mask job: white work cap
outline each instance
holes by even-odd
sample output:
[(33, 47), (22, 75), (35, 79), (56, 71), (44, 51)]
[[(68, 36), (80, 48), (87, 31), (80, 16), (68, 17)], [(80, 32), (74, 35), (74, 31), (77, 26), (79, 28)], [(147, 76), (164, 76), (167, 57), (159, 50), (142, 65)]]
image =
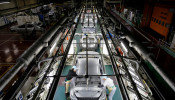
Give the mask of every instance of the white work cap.
[(75, 70), (78, 70), (77, 66), (75, 66), (71, 67)]
[[(107, 79), (107, 76), (101, 76), (101, 79)], [(106, 75), (108, 74), (104, 74), (102, 75)]]

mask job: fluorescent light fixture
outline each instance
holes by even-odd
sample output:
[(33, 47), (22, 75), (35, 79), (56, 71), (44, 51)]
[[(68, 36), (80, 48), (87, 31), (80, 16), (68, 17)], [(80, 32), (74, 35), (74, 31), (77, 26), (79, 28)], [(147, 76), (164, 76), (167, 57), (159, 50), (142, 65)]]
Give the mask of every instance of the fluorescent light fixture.
[(50, 50), (50, 55), (52, 53), (55, 48), (57, 43), (55, 41), (55, 43)]
[(123, 43), (122, 41), (121, 44), (121, 45), (125, 52), (127, 53), (128, 51), (124, 44)]
[(69, 54), (74, 54), (74, 48), (73, 44), (71, 44), (70, 49), (68, 53), (68, 57), (72, 56)]

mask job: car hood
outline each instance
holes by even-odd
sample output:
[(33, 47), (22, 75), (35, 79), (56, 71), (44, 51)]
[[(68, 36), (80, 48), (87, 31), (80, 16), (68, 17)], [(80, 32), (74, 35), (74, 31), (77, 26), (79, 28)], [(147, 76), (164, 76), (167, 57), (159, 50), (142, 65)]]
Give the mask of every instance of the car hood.
[(75, 87), (70, 91), (71, 95), (73, 95), (78, 98), (99, 98), (103, 92), (104, 91), (103, 88), (93, 87)]

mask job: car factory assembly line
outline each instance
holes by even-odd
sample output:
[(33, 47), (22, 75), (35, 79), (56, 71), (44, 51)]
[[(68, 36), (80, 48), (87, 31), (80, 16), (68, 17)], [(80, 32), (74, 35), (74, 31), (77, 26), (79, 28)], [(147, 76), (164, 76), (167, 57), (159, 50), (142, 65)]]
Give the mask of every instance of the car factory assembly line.
[[(68, 72), (74, 65), (78, 68), (77, 73), (76, 71), (77, 76), (72, 76), (69, 89), (69, 100), (108, 100), (109, 91), (102, 85), (103, 81), (100, 77), (106, 76), (113, 80), (116, 90), (113, 97), (113, 100), (165, 100), (165, 98), (170, 98), (174, 96), (171, 92), (175, 90), (175, 85), (167, 76), (156, 64), (152, 59), (150, 54), (139, 44), (135, 38), (125, 31), (126, 29), (122, 26), (120, 22), (114, 19), (112, 15), (105, 9), (103, 9), (95, 5), (84, 5), (78, 8), (77, 8), (67, 16), (65, 16), (50, 29), (44, 34), (34, 43), (18, 58), (17, 62), (14, 67), (7, 72), (0, 80), (0, 91), (5, 91), (3, 90), (6, 86), (21, 69), (25, 70), (23, 74), (14, 82), (12, 86), (8, 91), (3, 93), (1, 97), (2, 100), (13, 100), (20, 95), (22, 90), (24, 90), (24, 86), (29, 82), (30, 75), (32, 74), (33, 70), (38, 69), (38, 72), (36, 76), (33, 80), (28, 86), (29, 88), (25, 90), (25, 95), (22, 94), (23, 100), (66, 100), (65, 91), (65, 86), (66, 84), (65, 79), (68, 74)], [(163, 81), (157, 82), (160, 80), (154, 78), (150, 75), (148, 70), (145, 66), (144, 62), (148, 62), (152, 67), (157, 75), (160, 76)], [(167, 85), (160, 90), (160, 84), (165, 84)], [(166, 94), (163, 92), (169, 92)]]

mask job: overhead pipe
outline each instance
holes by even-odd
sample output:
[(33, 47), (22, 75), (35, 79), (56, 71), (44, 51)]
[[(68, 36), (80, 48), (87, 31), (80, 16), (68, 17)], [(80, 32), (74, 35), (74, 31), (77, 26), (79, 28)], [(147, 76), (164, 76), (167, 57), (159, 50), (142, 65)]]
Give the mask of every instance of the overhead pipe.
[(36, 56), (43, 48), (48, 46), (48, 43), (56, 32), (60, 29), (62, 24), (67, 20), (67, 18), (63, 18), (65, 19), (60, 23), (58, 23), (51, 29), (43, 35), (34, 43), (17, 59), (17, 63), (3, 76), (0, 80), (0, 91), (4, 90), (3, 89), (12, 79), (20, 70), (22, 68), (29, 65)]
[(138, 43), (132, 36), (127, 34), (127, 35), (122, 36), (121, 38), (123, 38), (124, 40), (124, 38), (129, 42), (129, 46), (135, 49), (136, 52), (137, 50), (137, 53), (141, 56), (143, 60), (148, 61), (159, 74), (166, 82), (172, 89), (175, 93), (175, 85), (173, 81), (162, 71), (163, 70), (159, 68), (159, 67), (153, 60), (150, 56), (151, 54), (147, 52), (144, 48), (145, 47), (140, 46), (142, 45)]

